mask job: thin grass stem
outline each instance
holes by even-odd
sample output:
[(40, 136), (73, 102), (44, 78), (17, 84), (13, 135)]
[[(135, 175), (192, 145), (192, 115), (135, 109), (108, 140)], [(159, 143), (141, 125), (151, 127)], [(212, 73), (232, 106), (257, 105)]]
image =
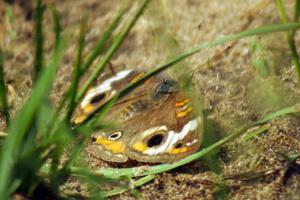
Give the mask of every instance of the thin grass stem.
[(295, 2), (294, 13), (293, 22), (298, 22), (299, 18), (300, 10), (300, 0), (296, 0)]
[(103, 56), (99, 64), (95, 66), (95, 68), (92, 73), (83, 85), (79, 91), (76, 100), (77, 104), (78, 103), (90, 86), (97, 78), (116, 51), (123, 42), (125, 38), (126, 37), (133, 26), (146, 7), (150, 0), (143, 0), (140, 4), (134, 15), (133, 15), (131, 19), (120, 34), (117, 36), (111, 45), (108, 50)]
[(95, 46), (91, 51), (86, 60), (83, 64), (81, 68), (81, 72), (86, 72), (94, 61), (100, 54), (103, 50), (105, 45), (110, 39), (114, 30), (117, 28), (120, 23), (121, 20), (125, 13), (128, 9), (129, 5), (129, 2), (127, 5), (120, 9), (120, 10), (118, 13), (109, 25), (107, 29), (103, 34)]
[(288, 23), (284, 24), (277, 24), (264, 26), (257, 28), (237, 33), (222, 37), (222, 38), (206, 42), (192, 49), (188, 50), (165, 63), (160, 65), (153, 70), (147, 73), (142, 77), (138, 80), (130, 84), (123, 89), (95, 111), (95, 113), (89, 116), (86, 121), (78, 126), (83, 126), (86, 124), (90, 126), (95, 123), (98, 123), (98, 121), (109, 109), (117, 100), (121, 98), (140, 85), (150, 78), (154, 76), (172, 66), (186, 58), (195, 54), (206, 48), (208, 48), (219, 45), (224, 44), (228, 42), (237, 40), (242, 38), (251, 36), (259, 34), (263, 34), (291, 30), (300, 28), (300, 23)]
[[(286, 30), (286, 38), (291, 52), (291, 56), (292, 62), (294, 66), (298, 79), (299, 85), (300, 83), (300, 70), (299, 55), (298, 55), (294, 39), (294, 34), (292, 30), (288, 30), (287, 32)], [(284, 5), (282, 0), (275, 0), (277, 9), (282, 23), (288, 23), (288, 19)], [(296, 18), (299, 14), (298, 11), (296, 12), (295, 12), (295, 19), (299, 19), (297, 18)], [(297, 4), (296, 6), (298, 6)]]
[(7, 92), (5, 82), (4, 75), (5, 77), (4, 70), (4, 60), (2, 50), (0, 47), (0, 98), (2, 109), (2, 111), (4, 115), (7, 125), (9, 124), (9, 120), (10, 118), (8, 110), (7, 97)]
[(122, 187), (118, 188), (108, 191), (102, 193), (103, 197), (108, 197), (118, 195), (133, 189), (137, 187), (141, 186), (153, 180), (156, 177), (153, 175), (150, 175), (143, 177), (137, 180), (133, 183), (133, 187), (131, 188), (126, 187), (128, 188), (126, 188)]
[(74, 69), (73, 73), (73, 77), (70, 88), (69, 109), (68, 107), (67, 121), (70, 121), (71, 117), (76, 106), (75, 99), (76, 97), (78, 84), (80, 76), (80, 69), (82, 62), (82, 54), (84, 46), (86, 31), (86, 19), (82, 19), (81, 25), (80, 28), (80, 32), (79, 39), (77, 45), (77, 54)]
[(43, 46), (44, 42), (43, 41), (44, 39), (42, 27), (43, 19), (43, 15), (42, 0), (36, 0), (35, 15), (35, 46), (35, 56), (34, 71), (35, 69), (34, 79), (37, 80), (39, 76), (40, 72), (43, 67)]
[[(296, 105), (282, 109), (278, 111), (274, 112), (259, 120), (248, 125), (245, 125), (235, 132), (236, 133), (231, 134), (215, 143), (177, 162), (170, 164), (162, 164), (154, 166), (146, 166), (130, 168), (123, 168), (119, 169), (115, 168), (102, 168), (94, 171), (96, 173), (105, 176), (109, 178), (117, 178), (123, 176), (127, 176), (131, 177), (151, 175), (171, 170), (196, 160), (219, 148), (223, 145), (246, 133), (249, 134), (253, 131), (247, 132), (248, 129), (258, 125), (260, 125), (276, 118), (289, 114), (297, 113), (300, 111), (300, 107), (297, 103)], [(260, 129), (261, 132), (265, 131), (265, 129)]]
[(50, 5), (50, 8), (54, 24), (53, 31), (55, 35), (55, 42), (54, 46), (58, 46), (58, 43), (60, 38), (61, 28), (60, 23), (60, 19), (59, 15), (57, 11), (53, 5)]
[[(121, 20), (123, 16), (128, 8), (129, 4), (123, 8), (121, 8), (117, 15), (116, 15), (112, 21), (108, 26), (108, 27), (98, 41), (87, 57), (86, 61), (82, 64), (79, 75), (79, 78), (84, 75), (95, 60), (101, 53), (103, 50), (105, 46), (111, 38), (112, 33), (113, 33), (120, 23)], [(71, 88), (69, 88), (60, 101), (57, 108), (57, 113), (61, 111), (61, 110), (64, 106), (68, 97), (69, 97)]]

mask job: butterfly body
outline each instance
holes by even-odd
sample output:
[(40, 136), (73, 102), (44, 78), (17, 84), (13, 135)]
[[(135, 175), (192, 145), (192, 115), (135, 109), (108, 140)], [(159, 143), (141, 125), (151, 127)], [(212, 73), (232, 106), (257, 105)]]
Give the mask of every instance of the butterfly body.
[[(130, 159), (143, 162), (168, 163), (178, 160), (198, 150), (202, 142), (201, 125), (201, 119), (192, 115), (192, 107), (189, 99), (186, 99), (179, 87), (177, 82), (164, 75), (159, 75), (151, 78), (121, 99), (113, 106), (104, 120), (115, 122), (117, 126), (110, 129), (102, 130), (92, 134), (92, 141), (89, 148), (94, 154), (107, 161), (114, 162), (125, 162)], [(99, 85), (91, 89), (83, 100), (80, 106), (80, 113), (75, 121), (79, 122), (90, 114), (104, 103), (115, 94), (127, 85), (135, 81), (142, 76), (145, 72), (134, 70), (123, 70), (102, 81)]]

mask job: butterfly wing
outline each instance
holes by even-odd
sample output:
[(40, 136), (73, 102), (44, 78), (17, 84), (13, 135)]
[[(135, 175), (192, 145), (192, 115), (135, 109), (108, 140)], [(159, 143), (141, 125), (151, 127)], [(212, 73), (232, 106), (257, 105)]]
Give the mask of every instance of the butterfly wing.
[[(178, 89), (178, 83), (165, 76), (160, 75), (152, 78), (136, 89), (125, 97), (121, 99), (114, 105), (106, 119), (118, 123), (117, 128), (107, 129), (94, 134), (91, 145), (92, 152), (104, 160), (114, 162), (126, 162), (128, 158), (144, 162), (172, 162), (196, 151), (199, 147), (201, 143), (201, 139), (198, 133), (199, 119), (193, 119), (191, 113), (191, 106)], [(131, 81), (136, 78), (132, 77), (126, 81)], [(135, 73), (135, 77), (140, 76), (139, 73)]]
[[(163, 103), (163, 101), (154, 100), (157, 98), (162, 100), (162, 96), (154, 95), (153, 91), (156, 90), (157, 84), (163, 81), (162, 77), (158, 76), (150, 79), (127, 95), (119, 100), (112, 108), (104, 120), (109, 122), (113, 122), (117, 124), (117, 128), (106, 129), (93, 134), (91, 143), (88, 150), (106, 161), (117, 162), (126, 162), (128, 158), (125, 151), (132, 138), (135, 138), (139, 131), (139, 130), (143, 130), (147, 123), (148, 122), (143, 120), (143, 123), (136, 123), (141, 118), (146, 120), (151, 118), (151, 113), (149, 111)], [(118, 80), (110, 88), (112, 89), (105, 91), (107, 94), (103, 94), (103, 90), (100, 91), (95, 89), (90, 90), (87, 94), (85, 98), (87, 102), (86, 104), (81, 103), (81, 107), (80, 109), (82, 114), (78, 116), (75, 120), (79, 121), (84, 118), (85, 118), (105, 102), (105, 100), (96, 103), (95, 105), (93, 100), (96, 95), (107, 95), (118, 92), (123, 87), (136, 80), (144, 74), (144, 72), (138, 71), (132, 71), (128, 76)], [(107, 80), (116, 80), (116, 78), (111, 77), (100, 83), (101, 84), (95, 88), (105, 88), (100, 86), (108, 82)], [(165, 92), (169, 92), (172, 88), (168, 86), (167, 88), (163, 88)], [(118, 77), (118, 74), (114, 75)]]
[[(151, 117), (150, 119), (144, 116), (131, 123), (143, 123), (143, 121), (147, 122), (131, 140), (126, 149), (126, 154), (132, 159), (144, 162), (152, 162), (169, 163), (180, 159), (198, 150), (202, 141), (201, 134), (199, 134), (201, 118), (192, 118), (191, 107), (184, 105), (185, 98), (179, 92), (175, 92), (159, 106), (147, 111)], [(175, 104), (182, 103), (184, 104), (178, 108)]]

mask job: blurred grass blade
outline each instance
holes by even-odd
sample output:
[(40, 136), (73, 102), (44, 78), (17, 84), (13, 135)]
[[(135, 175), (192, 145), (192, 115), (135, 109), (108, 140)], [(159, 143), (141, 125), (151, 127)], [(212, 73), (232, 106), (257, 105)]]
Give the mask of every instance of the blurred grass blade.
[(121, 9), (109, 25), (108, 27), (94, 47), (91, 51), (81, 68), (81, 72), (85, 73), (94, 61), (100, 54), (109, 40), (110, 39), (113, 32), (118, 26), (122, 18), (129, 6), (129, 4), (128, 4), (123, 8), (121, 8)]
[(257, 126), (258, 125), (266, 122), (276, 118), (280, 116), (287, 115), (287, 114), (291, 114), (300, 112), (300, 105), (299, 103), (292, 106), (288, 107), (287, 107), (278, 111), (274, 112), (271, 114), (267, 116), (260, 120), (256, 121)]
[(60, 37), (61, 29), (60, 22), (60, 18), (58, 13), (55, 7), (51, 5), (50, 8), (54, 24), (54, 28), (53, 32), (55, 33), (55, 42), (54, 46), (58, 46), (58, 44)]
[(104, 192), (101, 194), (105, 197), (108, 197), (121, 194), (128, 191), (133, 189), (134, 188), (141, 186), (153, 180), (156, 177), (153, 175), (150, 175), (143, 177), (139, 179), (133, 183), (133, 188), (119, 188), (115, 189), (105, 192)]
[[(60, 41), (61, 39), (60, 33), (61, 33), (60, 23), (60, 19), (57, 10), (52, 6), (50, 6), (50, 10), (52, 15), (54, 25), (53, 27), (53, 31), (55, 36), (54, 45), (54, 51), (56, 51), (56, 47), (57, 49), (62, 41)], [(28, 142), (28, 145), (31, 146), (35, 139), (37, 132), (38, 131), (30, 131), (30, 134), (28, 134), (28, 138), (30, 138), (33, 140), (30, 142)], [(48, 99), (44, 99), (44, 100), (41, 104), (39, 109), (40, 109), (47, 104), (49, 104)], [(33, 126), (45, 126), (45, 122), (44, 121), (42, 125), (36, 124), (38, 123), (38, 119), (34, 119), (35, 123), (33, 123)], [(45, 131), (43, 132), (44, 129), (40, 129), (42, 130), (39, 130), (39, 134), (41, 135), (45, 133)], [(41, 69), (42, 71), (44, 70), (42, 69)], [(52, 112), (48, 113), (49, 114)], [(36, 128), (38, 127), (33, 127)], [(38, 117), (40, 117), (39, 115)], [(47, 133), (47, 130), (46, 131)]]
[[(287, 23), (285, 24), (277, 24), (264, 26), (237, 33), (222, 37), (222, 38), (206, 42), (192, 49), (188, 50), (167, 62), (167, 63), (160, 65), (153, 70), (148, 72), (142, 77), (138, 80), (130, 84), (123, 89), (100, 107), (95, 112), (95, 113), (89, 116), (80, 126), (87, 124), (89, 126), (93, 124), (98, 123), (97, 119), (99, 119), (113, 104), (115, 102), (143, 83), (150, 78), (156, 75), (186, 58), (194, 54), (199, 52), (204, 49), (219, 45), (224, 44), (228, 42), (237, 40), (242, 38), (251, 36), (259, 34), (263, 34), (291, 30), (300, 28), (300, 23)], [(81, 89), (80, 98), (83, 93)]]
[(84, 150), (85, 144), (86, 146), (87, 140), (90, 138), (88, 137), (90, 133), (89, 134), (85, 134), (85, 139), (80, 141), (80, 143), (77, 143), (77, 145), (71, 152), (69, 156), (67, 161), (66, 161), (64, 165), (63, 170), (65, 170), (65, 171), (70, 169), (73, 165), (76, 160)]
[(299, 18), (300, 10), (300, 0), (296, 0), (294, 10), (294, 15), (293, 22), (298, 22)]
[(77, 45), (77, 52), (75, 64), (73, 71), (73, 76), (70, 88), (70, 92), (69, 105), (67, 116), (67, 121), (70, 121), (71, 117), (76, 106), (75, 102), (75, 98), (76, 98), (78, 84), (80, 76), (80, 69), (82, 62), (82, 54), (85, 42), (86, 30), (86, 18), (83, 18), (81, 22), (79, 39)]
[[(88, 169), (84, 167), (82, 168), (77, 168), (77, 170), (73, 171), (71, 171), (71, 176), (79, 178), (80, 180), (84, 180), (86, 184), (87, 183), (92, 185), (90, 186), (94, 186), (96, 187), (96, 191), (90, 191), (91, 197), (88, 199), (103, 199), (102, 191), (101, 186), (99, 189), (99, 184), (106, 184), (121, 185), (120, 181), (118, 180), (108, 178), (101, 175), (97, 175), (97, 174), (91, 172), (91, 170), (86, 170)], [(44, 166), (44, 169), (46, 169), (50, 167)]]
[(12, 176), (11, 176), (15, 162), (18, 158), (19, 150), (22, 145), (23, 147), (24, 139), (28, 131), (32, 125), (32, 121), (34, 118), (40, 106), (42, 101), (47, 98), (50, 92), (52, 85), (57, 69), (60, 60), (64, 52), (65, 46), (64, 40), (59, 40), (58, 44), (55, 48), (54, 52), (50, 60), (49, 66), (43, 70), (40, 77), (37, 81), (35, 86), (28, 100), (25, 104), (23, 108), (16, 118), (11, 124), (9, 128), (9, 133), (7, 138), (1, 150), (0, 165), (0, 196), (4, 198), (4, 199), (8, 199), (8, 189), (11, 182)]
[(115, 38), (113, 42), (110, 46), (108, 50), (103, 56), (99, 64), (95, 66), (95, 68), (92, 73), (83, 85), (78, 93), (76, 100), (77, 104), (79, 102), (90, 86), (97, 78), (104, 68), (116, 51), (122, 43), (137, 20), (149, 2), (151, 0), (143, 0), (140, 4), (138, 8), (128, 23), (120, 34)]
[(9, 115), (7, 101), (7, 94), (6, 87), (4, 79), (4, 60), (2, 50), (0, 47), (0, 92), (1, 106), (2, 106), (1, 108), (5, 118), (7, 125), (9, 124)]
[(6, 5), (5, 14), (5, 24), (7, 27), (9, 35), (12, 39), (15, 39), (16, 35), (16, 31), (13, 26), (14, 22), (13, 7), (12, 3), (10, 1), (9, 4)]
[(295, 106), (286, 108), (273, 113), (253, 123), (244, 126), (234, 133), (229, 135), (215, 143), (177, 162), (170, 164), (162, 164), (154, 166), (149, 167), (145, 167), (123, 168), (119, 169), (113, 168), (100, 168), (99, 170), (95, 170), (95, 173), (103, 175), (109, 178), (117, 178), (123, 176), (135, 177), (136, 176), (144, 176), (164, 172), (173, 169), (191, 162), (200, 158), (206, 155), (211, 152), (216, 150), (226, 143), (229, 142), (245, 133), (250, 134), (252, 133), (252, 131), (248, 132), (247, 131), (249, 128), (265, 123), (278, 117), (283, 116), (289, 114), (296, 113), (300, 111), (300, 107), (297, 103)]
[(43, 19), (43, 13), (42, 0), (36, 0), (35, 3), (36, 3), (35, 12), (35, 46), (35, 59), (34, 68), (35, 70), (34, 79), (37, 80), (40, 74), (40, 72), (43, 67), (43, 46), (44, 40), (42, 27)]
[(278, 11), (280, 18), (283, 23), (288, 23), (288, 19), (285, 8), (283, 4), (282, 0), (275, 0)]
[(247, 129), (251, 127), (250, 125), (241, 128), (236, 132), (226, 137), (211, 145), (206, 148), (204, 148), (198, 152), (191, 155), (177, 162), (170, 164), (162, 164), (149, 167), (145, 167), (123, 168), (115, 169), (117, 168), (100, 168), (99, 170), (95, 170), (95, 173), (97, 173), (105, 176), (111, 178), (118, 178), (122, 176), (130, 176), (128, 177), (143, 176), (148, 175), (155, 174), (171, 170), (191, 162), (198, 159), (219, 148), (226, 143), (243, 134)]
[[(53, 30), (55, 37), (54, 44), (54, 48), (57, 48), (60, 44), (59, 45), (61, 38), (60, 34), (61, 34), (60, 17), (56, 9), (53, 5), (50, 5), (50, 9), (52, 16), (53, 21), (54, 23)], [(54, 112), (49, 112), (48, 114), (51, 116), (50, 119), (46, 125), (44, 129), (46, 132), (50, 129), (57, 120), (53, 120), (56, 119), (56, 113)], [(43, 132), (40, 133), (43, 134)]]
[[(294, 66), (298, 78), (298, 82), (300, 85), (300, 70), (299, 55), (298, 55), (294, 39), (294, 31), (290, 30), (287, 30), (286, 35), (287, 40), (291, 53), (292, 63)], [(281, 0), (275, 0), (277, 9), (282, 23), (288, 23), (288, 18), (286, 12), (286, 10), (283, 4), (283, 1)], [(297, 12), (295, 15), (297, 14), (298, 16)]]
[(254, 130), (247, 134), (242, 137), (244, 140), (248, 140), (253, 139), (258, 135), (262, 133), (267, 131), (269, 128), (269, 126), (267, 125), (260, 127)]
[(251, 42), (250, 41), (251, 63), (255, 68), (258, 75), (263, 77), (267, 77), (271, 75), (272, 75), (272, 71), (268, 65), (267, 64), (266, 57), (264, 53), (266, 51), (263, 46), (259, 41), (255, 40)]
[[(72, 148), (68, 157), (67, 162), (66, 160), (62, 168), (62, 171), (70, 171), (70, 169), (73, 165), (77, 159), (81, 154), (83, 152), (88, 140), (90, 137), (90, 131), (86, 130), (82, 130), (81, 129), (80, 134), (72, 134), (74, 135), (78, 135), (79, 137), (76, 141), (74, 145), (70, 148)], [(74, 131), (76, 131), (75, 129)]]
[[(120, 10), (103, 34), (99, 40), (96, 44), (94, 48), (93, 48), (88, 56), (86, 61), (82, 64), (79, 75), (79, 78), (86, 72), (97, 57), (99, 56), (110, 39), (113, 32), (118, 26), (123, 16), (128, 8), (129, 3), (127, 6)], [(71, 88), (70, 87), (66, 93), (65, 93), (60, 102), (58, 107), (57, 112), (59, 112), (63, 107), (67, 98), (69, 97)]]

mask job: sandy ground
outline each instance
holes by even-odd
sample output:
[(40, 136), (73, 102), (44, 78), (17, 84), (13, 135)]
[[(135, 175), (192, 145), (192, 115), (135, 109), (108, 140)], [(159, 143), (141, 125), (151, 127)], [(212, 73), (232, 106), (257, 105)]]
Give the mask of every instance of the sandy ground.
[[(271, 34), (242, 39), (236, 42), (205, 50), (187, 59), (184, 64), (194, 70), (195, 74), (193, 80), (203, 101), (203, 108), (210, 122), (214, 137), (223, 137), (225, 133), (230, 133), (241, 125), (255, 120), (266, 113), (293, 104), (298, 100), (300, 91), (295, 74), (291, 65), (288, 47), (285, 41), (285, 34), (281, 33)], [(239, 139), (225, 146), (221, 149), (215, 162), (221, 167), (218, 173), (212, 171), (207, 163), (203, 161), (198, 161), (169, 172), (156, 175), (155, 180), (138, 189), (145, 199), (213, 199), (216, 191), (223, 191), (219, 188), (226, 188), (228, 192), (228, 199), (300, 199), (300, 184), (299, 164), (290, 165), (282, 158), (281, 153), (292, 155), (300, 153), (300, 121), (295, 115), (278, 119), (271, 122), (268, 131), (252, 140), (247, 141)], [(176, 0), (166, 1), (155, 1), (138, 21), (121, 47), (112, 60), (112, 66), (132, 68), (139, 67), (148, 69), (166, 61), (167, 57), (206, 41), (218, 38), (228, 34), (266, 24), (279, 23), (279, 18), (273, 1), (253, 0), (238, 1), (234, 0), (221, 1), (217, 0)], [(6, 80), (11, 84), (17, 94), (11, 95), (10, 104), (12, 113), (17, 111), (29, 93), (32, 83), (31, 78), (33, 71), (32, 65), (33, 59), (33, 32), (32, 10), (29, 2), (17, 1), (13, 7), (14, 17), (11, 31), (5, 24), (4, 9), (5, 3), (0, 1), (1, 26), (0, 40), (4, 49), (5, 59)], [(59, 70), (52, 97), (54, 103), (67, 87), (70, 80), (74, 55), (75, 42), (78, 32), (80, 17), (84, 15), (88, 15), (87, 53), (124, 1), (118, 0), (67, 0), (61, 1), (53, 0), (47, 3), (53, 3), (60, 12), (65, 34), (69, 35), (69, 47)], [(267, 78), (260, 78), (251, 61), (253, 57), (251, 46), (254, 42), (262, 45), (264, 50), (263, 57), (268, 60), (268, 64), (272, 69), (273, 75)], [(46, 34), (47, 41), (46, 52), (50, 52), (52, 44), (52, 34), (47, 29)], [(130, 193), (125, 193), (112, 199), (135, 199)], [(84, 192), (80, 185), (73, 183), (68, 187), (78, 192)], [(168, 41), (170, 37), (177, 41), (177, 48), (174, 50)], [(107, 166), (104, 162), (91, 158), (95, 166)], [(288, 12), (292, 16), (292, 1), (286, 1)], [(219, 54), (218, 58), (207, 65), (203, 65), (207, 60)], [(48, 11), (45, 17), (46, 24), (51, 23), (51, 17)], [(270, 103), (269, 98), (279, 99), (274, 103)], [(265, 91), (269, 89), (276, 92), (271, 94)], [(296, 44), (299, 44), (299, 37), (297, 37)], [(225, 51), (228, 46), (232, 47)]]

